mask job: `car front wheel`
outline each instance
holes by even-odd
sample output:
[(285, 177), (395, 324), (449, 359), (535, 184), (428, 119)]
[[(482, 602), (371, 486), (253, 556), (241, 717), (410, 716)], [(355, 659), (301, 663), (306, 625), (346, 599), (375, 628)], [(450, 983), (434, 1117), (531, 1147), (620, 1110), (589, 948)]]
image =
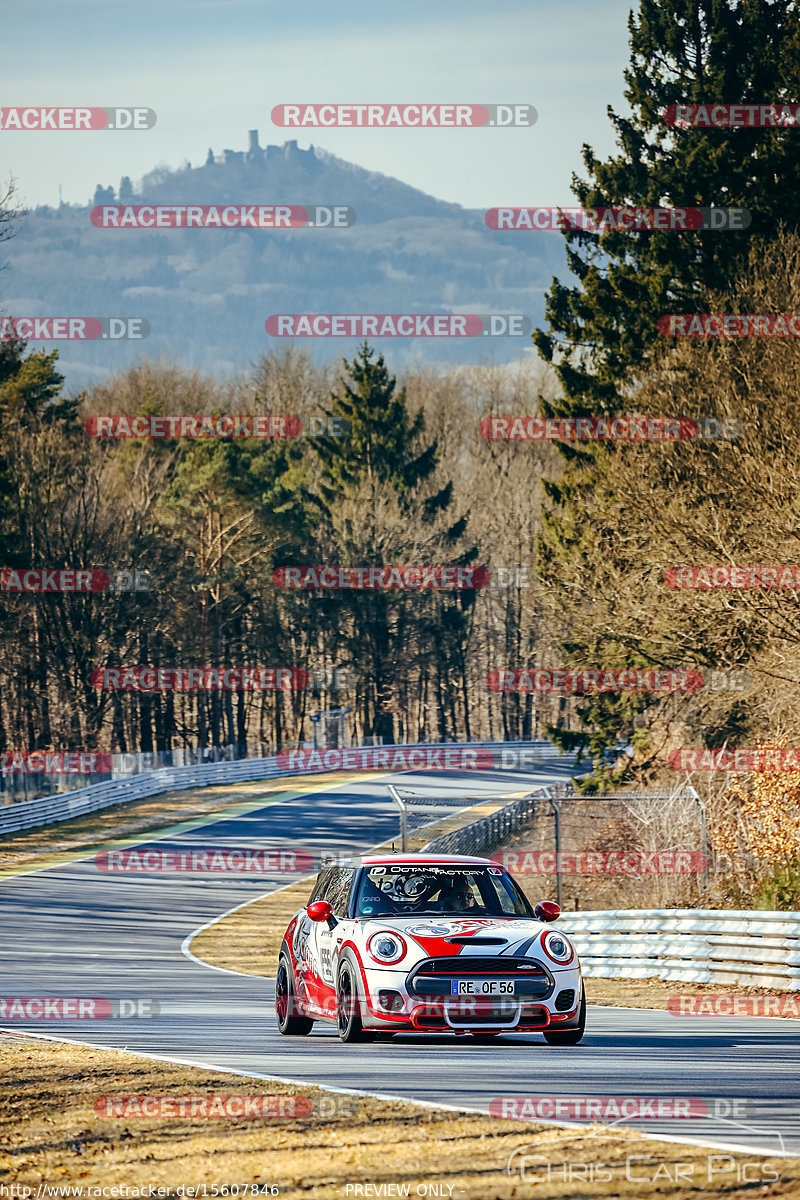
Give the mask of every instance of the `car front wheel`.
[(276, 980), (276, 988), (275, 1005), (278, 1027), (281, 1034), (289, 1036), (297, 1036), (308, 1035), (314, 1024), (313, 1019), (307, 1017), (300, 1012), (295, 993), (293, 971), (286, 955), (281, 955)]
[(339, 965), (337, 983), (337, 1029), (341, 1041), (346, 1043), (372, 1040), (372, 1035), (363, 1029), (360, 1010), (360, 1001), (355, 973), (350, 963), (346, 960)]

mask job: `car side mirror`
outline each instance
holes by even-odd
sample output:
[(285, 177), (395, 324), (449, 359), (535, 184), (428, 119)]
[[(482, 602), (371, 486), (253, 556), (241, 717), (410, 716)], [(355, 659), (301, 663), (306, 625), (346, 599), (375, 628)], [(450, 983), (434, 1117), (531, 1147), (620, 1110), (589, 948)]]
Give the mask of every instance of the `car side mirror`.
[(534, 911), (535, 915), (539, 920), (547, 923), (556, 921), (559, 918), (561, 910), (557, 903), (548, 901), (542, 901), (536, 905)]
[(320, 900), (312, 903), (306, 909), (308, 915), (311, 920), (315, 922), (326, 922), (329, 928), (333, 929), (338, 923), (335, 918), (330, 903), (324, 900)]

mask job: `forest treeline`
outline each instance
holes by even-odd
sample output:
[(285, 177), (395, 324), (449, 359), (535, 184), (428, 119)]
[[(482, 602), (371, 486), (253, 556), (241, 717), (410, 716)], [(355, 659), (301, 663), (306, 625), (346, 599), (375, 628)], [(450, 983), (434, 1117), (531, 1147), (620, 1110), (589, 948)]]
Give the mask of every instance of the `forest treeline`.
[[(145, 363), (78, 397), (64, 397), (55, 356), (6, 341), (0, 348), (2, 562), (6, 570), (75, 568), (148, 574), (149, 589), (21, 594), (5, 585), (1, 611), (0, 750), (59, 749), (166, 751), (179, 746), (279, 749), (312, 738), (311, 715), (322, 709), (350, 706), (349, 737), (397, 741), (532, 737), (567, 701), (498, 696), (485, 685), (488, 671), (543, 655), (544, 625), (532, 576), (540, 503), (538, 479), (557, 456), (547, 443), (493, 443), (478, 435), (480, 416), (497, 408), (532, 416), (546, 379), (536, 363), (411, 373), (398, 385), (383, 360), (363, 344), (354, 360), (319, 368), (296, 348), (264, 357), (250, 376), (222, 383), (172, 364)], [(401, 566), (488, 567), (491, 584), (476, 590), (286, 590), (272, 580), (283, 566)], [(305, 432), (287, 438), (96, 438), (90, 417), (122, 414), (269, 414), (299, 417)], [(298, 672), (299, 686), (233, 689), (126, 691), (97, 687), (97, 671), (142, 667), (161, 669), (281, 668)]]
[[(351, 740), (424, 741), (531, 738), (548, 734), (598, 760), (616, 741), (633, 741), (637, 754), (624, 767), (650, 779), (668, 774), (668, 753), (677, 746), (750, 745), (765, 737), (797, 737), (797, 592), (785, 589), (701, 590), (669, 587), (669, 570), (677, 566), (792, 564), (799, 533), (800, 424), (789, 400), (797, 395), (797, 343), (776, 339), (676, 339), (640, 373), (626, 411), (648, 418), (734, 417), (741, 423), (736, 438), (594, 443), (567, 504), (550, 494), (578, 468), (563, 463), (553, 441), (490, 440), (481, 434), (492, 416), (530, 418), (556, 393), (555, 372), (535, 362), (407, 373), (399, 383), (368, 346), (322, 370), (296, 347), (262, 358), (249, 376), (222, 382), (168, 363), (145, 363), (78, 397), (64, 398), (54, 356), (5, 342), (0, 360), (2, 567), (147, 571), (151, 590), (2, 595), (0, 749), (169, 750), (177, 746), (286, 748), (313, 737), (312, 714), (346, 706)], [(623, 668), (747, 672), (750, 691), (632, 692), (576, 697), (491, 690), (488, 673), (511, 668)], [(275, 584), (274, 571), (287, 566), (381, 567), (410, 565), (487, 568), (491, 585), (474, 590), (292, 590)], [(85, 432), (99, 414), (220, 414), (296, 416), (306, 432), (290, 438), (96, 438)], [(800, 242), (794, 233), (756, 245), (725, 296), (707, 292), (705, 311), (789, 312), (800, 283)], [(294, 690), (118, 691), (95, 687), (96, 671), (139, 668), (281, 668), (309, 673), (308, 685)]]

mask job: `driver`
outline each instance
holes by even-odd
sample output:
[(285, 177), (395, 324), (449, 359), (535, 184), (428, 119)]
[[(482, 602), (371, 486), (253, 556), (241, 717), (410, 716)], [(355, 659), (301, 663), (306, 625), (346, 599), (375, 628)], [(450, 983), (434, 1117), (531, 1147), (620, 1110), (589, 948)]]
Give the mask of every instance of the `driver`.
[(433, 902), (432, 907), (441, 912), (459, 913), (476, 908), (474, 897), (469, 884), (465, 878), (457, 876), (446, 881), (442, 886), (437, 900)]

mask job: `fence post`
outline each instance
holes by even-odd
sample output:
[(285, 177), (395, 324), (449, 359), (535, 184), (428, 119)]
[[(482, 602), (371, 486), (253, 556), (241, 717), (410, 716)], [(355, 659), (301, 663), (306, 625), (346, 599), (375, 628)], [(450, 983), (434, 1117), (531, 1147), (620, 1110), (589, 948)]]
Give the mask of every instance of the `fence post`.
[(703, 874), (705, 887), (708, 888), (709, 876), (709, 865), (708, 844), (707, 823), (704, 805), (696, 789), (692, 785), (688, 785), (688, 791), (697, 804), (700, 812), (702, 833), (702, 851), (704, 859), (704, 867)]
[(394, 785), (389, 784), (388, 789), (391, 797), (399, 807), (400, 811), (401, 847), (403, 852), (407, 852), (407, 807)]
[(554, 816), (555, 828), (556, 875), (557, 893), (557, 902), (560, 908), (562, 905), (561, 849), (560, 820), (559, 802), (553, 799), (549, 787), (542, 790), (549, 803)]

